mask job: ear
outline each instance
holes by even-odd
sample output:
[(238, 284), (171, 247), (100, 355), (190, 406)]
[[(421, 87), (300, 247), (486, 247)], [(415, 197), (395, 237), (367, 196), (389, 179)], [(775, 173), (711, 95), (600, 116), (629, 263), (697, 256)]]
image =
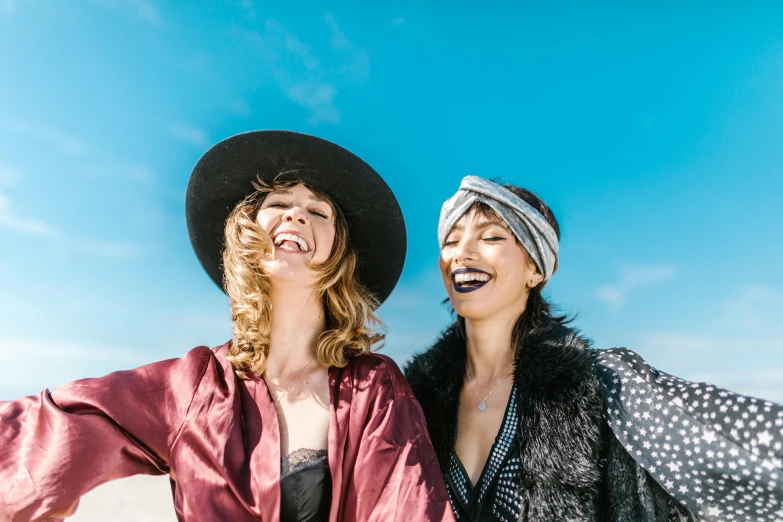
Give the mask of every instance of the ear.
[(526, 284), (528, 288), (534, 288), (540, 284), (543, 280), (543, 275), (539, 271), (534, 262), (530, 257), (528, 260), (528, 268), (532, 270), (528, 277)]
[(532, 289), (539, 285), (543, 280), (543, 276), (537, 272), (531, 276), (527, 282), (527, 286)]

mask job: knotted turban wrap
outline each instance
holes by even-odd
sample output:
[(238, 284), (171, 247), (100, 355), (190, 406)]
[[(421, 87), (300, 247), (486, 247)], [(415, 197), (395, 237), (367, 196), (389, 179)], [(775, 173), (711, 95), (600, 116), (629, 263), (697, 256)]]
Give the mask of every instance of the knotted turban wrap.
[(484, 203), (494, 210), (506, 223), (516, 238), (532, 258), (543, 277), (543, 283), (547, 283), (558, 267), (558, 258), (559, 244), (556, 232), (541, 213), (511, 191), (492, 181), (476, 176), (466, 176), (462, 180), (459, 190), (443, 204), (438, 227), (438, 244), (442, 247), (448, 234), (459, 219), (476, 202)]

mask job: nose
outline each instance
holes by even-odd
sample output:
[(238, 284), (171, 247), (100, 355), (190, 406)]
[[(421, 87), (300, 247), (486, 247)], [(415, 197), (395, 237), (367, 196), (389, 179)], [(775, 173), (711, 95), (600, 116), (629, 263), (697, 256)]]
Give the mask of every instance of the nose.
[(308, 224), (309, 220), (307, 215), (300, 207), (296, 206), (291, 206), (284, 214), (282, 220), (285, 222), (293, 222), (295, 221), (303, 225)]
[(474, 243), (470, 241), (463, 240), (458, 243), (454, 251), (454, 259), (457, 264), (461, 264), (468, 260), (475, 260), (477, 255), (474, 247)]

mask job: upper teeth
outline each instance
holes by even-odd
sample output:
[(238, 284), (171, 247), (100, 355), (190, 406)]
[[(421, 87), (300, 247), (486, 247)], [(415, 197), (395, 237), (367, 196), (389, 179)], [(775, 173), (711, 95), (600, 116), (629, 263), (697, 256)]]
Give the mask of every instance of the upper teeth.
[(479, 282), (484, 282), (489, 281), (490, 275), (485, 273), (473, 272), (469, 272), (467, 273), (461, 273), (455, 274), (454, 279), (456, 283), (463, 283), (476, 281)]
[(285, 241), (292, 241), (298, 244), (300, 250), (304, 252), (308, 252), (309, 248), (306, 242), (300, 237), (294, 234), (284, 233), (276, 235), (274, 243), (277, 247)]

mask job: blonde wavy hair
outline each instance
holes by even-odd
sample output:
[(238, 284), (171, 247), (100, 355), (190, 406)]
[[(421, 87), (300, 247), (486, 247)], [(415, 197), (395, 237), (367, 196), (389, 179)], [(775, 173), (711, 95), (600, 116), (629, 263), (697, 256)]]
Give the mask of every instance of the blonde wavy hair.
[(264, 256), (271, 254), (274, 248), (269, 234), (257, 224), (256, 218), (260, 206), (269, 193), (302, 184), (329, 203), (334, 211), (335, 239), (329, 258), (323, 263), (312, 265), (319, 275), (317, 289), (324, 303), (327, 328), (318, 339), (317, 359), (325, 367), (345, 367), (351, 358), (371, 352), (385, 337), (379, 330), (384, 326), (373, 310), (379, 305), (374, 296), (359, 282), (356, 269), (358, 256), (349, 239), (347, 222), (341, 211), (326, 194), (299, 181), (279, 181), (279, 177), (292, 172), (282, 172), (271, 184), (260, 179), (252, 184), (256, 191), (235, 206), (228, 218), (225, 227), (225, 246), (223, 254), (224, 286), (229, 297), (233, 334), (228, 357), (237, 375), (243, 379), (253, 376), (260, 377), (265, 369), (269, 352), (271, 322), (270, 281), (262, 266)]

